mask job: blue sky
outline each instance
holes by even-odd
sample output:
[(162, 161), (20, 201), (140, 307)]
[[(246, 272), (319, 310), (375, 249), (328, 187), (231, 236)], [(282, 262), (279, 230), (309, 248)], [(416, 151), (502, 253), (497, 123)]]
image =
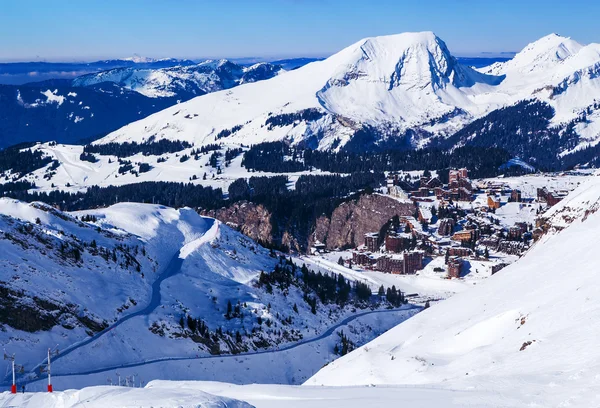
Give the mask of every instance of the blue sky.
[(99, 58), (130, 56), (134, 54), (153, 57), (251, 57), (324, 56), (332, 53), (364, 37), (412, 31), (432, 30), (443, 39), (455, 55), (470, 55), (482, 52), (517, 51), (530, 42), (552, 32), (571, 37), (583, 43), (600, 42), (600, 1), (580, 0), (574, 6), (571, 1), (542, 0), (416, 0), (167, 0), (1, 0), (0, 21), (0, 60), (89, 60)]

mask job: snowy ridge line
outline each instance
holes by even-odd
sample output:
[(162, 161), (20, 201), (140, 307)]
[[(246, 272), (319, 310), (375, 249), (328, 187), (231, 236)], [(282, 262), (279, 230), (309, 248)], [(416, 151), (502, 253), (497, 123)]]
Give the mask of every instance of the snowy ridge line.
[[(145, 365), (169, 361), (203, 360), (210, 359), (222, 359), (275, 353), (288, 351), (301, 346), (319, 341), (332, 335), (341, 327), (357, 319), (371, 314), (390, 313), (395, 313), (418, 309), (422, 309), (422, 307), (409, 304), (396, 309), (380, 310), (373, 310), (355, 314), (347, 317), (318, 336), (279, 348), (275, 350), (266, 350), (246, 353), (232, 354), (215, 355), (191, 357), (168, 357), (145, 360), (141, 362), (130, 363), (100, 368), (83, 372), (61, 373), (53, 373), (52, 377), (64, 377), (97, 374), (104, 372), (118, 369), (139, 367)], [(20, 382), (24, 384), (30, 384), (44, 379), (42, 378), (28, 379)], [(5, 381), (0, 385), (5, 386), (11, 384)]]

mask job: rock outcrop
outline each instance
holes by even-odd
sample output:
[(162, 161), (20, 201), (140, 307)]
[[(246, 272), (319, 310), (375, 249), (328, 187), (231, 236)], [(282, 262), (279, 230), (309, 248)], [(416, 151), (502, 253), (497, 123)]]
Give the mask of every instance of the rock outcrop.
[(272, 215), (263, 205), (242, 201), (225, 208), (203, 212), (203, 215), (215, 218), (235, 229), (247, 236), (260, 243), (271, 244), (273, 241), (273, 227), (271, 219)]
[(376, 194), (370, 195), (363, 195), (357, 200), (343, 203), (334, 210), (330, 218), (323, 216), (317, 219), (314, 231), (309, 238), (309, 246), (318, 241), (325, 243), (328, 249), (355, 247), (363, 243), (364, 234), (370, 232), (377, 232), (389, 220), (396, 215), (401, 216), (412, 216), (416, 208), (412, 202), (402, 202), (387, 196)]

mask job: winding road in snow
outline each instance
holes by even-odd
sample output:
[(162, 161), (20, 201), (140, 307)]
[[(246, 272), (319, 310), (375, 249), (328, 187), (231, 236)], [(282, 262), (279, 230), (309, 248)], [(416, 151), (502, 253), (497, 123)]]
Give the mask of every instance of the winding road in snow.
[[(301, 346), (320, 341), (332, 335), (341, 327), (357, 319), (371, 314), (394, 313), (404, 312), (412, 310), (421, 309), (421, 307), (414, 305), (408, 305), (398, 309), (371, 310), (355, 314), (347, 317), (326, 330), (318, 336), (282, 347), (275, 350), (265, 350), (253, 352), (235, 354), (217, 355), (211, 355), (192, 357), (188, 356), (184, 357), (168, 357), (145, 360), (144, 361), (111, 366), (85, 371), (53, 374), (52, 377), (62, 377), (97, 374), (109, 371), (126, 368), (132, 368), (167, 361), (180, 361), (193, 360), (226, 359), (266, 354), (274, 354), (291, 350)], [(33, 380), (27, 381), (27, 383), (35, 382), (41, 380), (38, 378)]]

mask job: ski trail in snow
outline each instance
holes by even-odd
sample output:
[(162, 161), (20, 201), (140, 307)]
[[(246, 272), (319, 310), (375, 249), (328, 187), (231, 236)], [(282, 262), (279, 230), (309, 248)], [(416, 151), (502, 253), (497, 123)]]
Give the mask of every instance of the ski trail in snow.
[[(109, 332), (131, 319), (140, 316), (149, 316), (156, 308), (160, 306), (162, 297), (160, 289), (162, 282), (180, 272), (184, 260), (188, 255), (216, 237), (218, 233), (219, 223), (213, 219), (205, 218), (206, 221), (212, 224), (208, 230), (199, 238), (183, 246), (171, 259), (169, 263), (166, 267), (153, 283), (151, 287), (152, 291), (150, 301), (146, 307), (142, 309), (122, 317), (105, 329), (86, 339), (73, 344), (54, 357), (52, 362), (54, 363), (72, 352), (90, 344), (94, 342)], [(29, 373), (34, 373), (44, 362), (42, 362), (32, 369)]]

